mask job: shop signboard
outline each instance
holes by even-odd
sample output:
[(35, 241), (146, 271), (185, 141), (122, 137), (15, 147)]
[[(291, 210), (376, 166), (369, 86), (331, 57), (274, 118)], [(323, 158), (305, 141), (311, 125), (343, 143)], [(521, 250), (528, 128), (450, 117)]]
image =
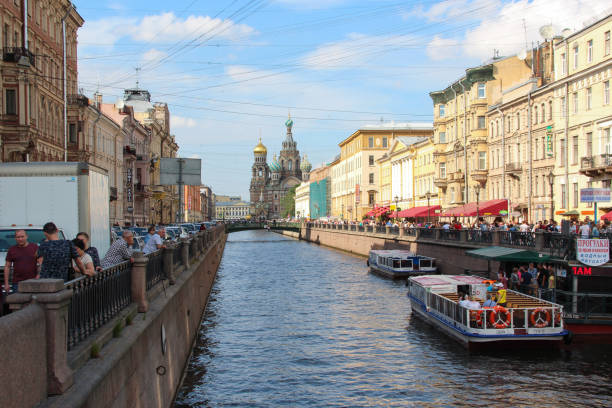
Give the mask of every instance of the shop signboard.
[(546, 156), (549, 157), (553, 157), (553, 135), (552, 126), (547, 126), (546, 131)]
[(580, 201), (583, 203), (608, 202), (610, 202), (611, 192), (611, 188), (585, 188), (580, 190)]
[(357, 184), (355, 186), (355, 203), (358, 204), (360, 203), (360, 186), (361, 185)]
[(609, 239), (576, 239), (576, 259), (583, 264), (591, 266), (599, 266), (609, 262)]

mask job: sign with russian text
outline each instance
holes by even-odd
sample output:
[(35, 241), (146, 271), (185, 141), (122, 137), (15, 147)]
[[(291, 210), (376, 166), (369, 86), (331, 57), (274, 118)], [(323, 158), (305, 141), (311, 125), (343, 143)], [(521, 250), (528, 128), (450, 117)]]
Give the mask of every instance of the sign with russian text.
[(580, 201), (584, 203), (605, 202), (610, 202), (611, 190), (610, 188), (586, 188), (580, 190)]
[(576, 239), (576, 257), (578, 261), (586, 265), (595, 266), (603, 265), (609, 261), (609, 239)]
[(355, 203), (358, 204), (360, 203), (360, 186), (361, 185), (357, 184), (355, 186)]
[(546, 131), (546, 156), (548, 157), (552, 157), (553, 155), (553, 137), (552, 126), (547, 126)]

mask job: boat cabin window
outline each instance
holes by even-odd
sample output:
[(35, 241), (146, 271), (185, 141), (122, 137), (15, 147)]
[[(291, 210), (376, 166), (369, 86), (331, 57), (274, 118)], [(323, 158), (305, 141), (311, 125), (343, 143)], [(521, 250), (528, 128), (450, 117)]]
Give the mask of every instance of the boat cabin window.
[(401, 267), (404, 268), (412, 268), (412, 260), (401, 260)]
[(393, 268), (400, 268), (400, 260), (398, 259), (393, 259)]
[(431, 267), (431, 260), (425, 259), (420, 259), (420, 266), (423, 267)]

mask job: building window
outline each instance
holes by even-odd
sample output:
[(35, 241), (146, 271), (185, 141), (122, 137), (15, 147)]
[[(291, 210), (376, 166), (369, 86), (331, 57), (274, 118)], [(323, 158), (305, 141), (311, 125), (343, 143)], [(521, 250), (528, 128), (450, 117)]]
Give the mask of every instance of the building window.
[(578, 164), (579, 157), (578, 154), (579, 149), (578, 144), (578, 136), (573, 136), (572, 145), (572, 164)]
[(374, 146), (374, 139), (373, 137), (369, 137), (368, 140), (368, 146), (369, 148), (373, 148)]
[(576, 208), (578, 207), (579, 200), (579, 196), (578, 183), (573, 183), (573, 207)]
[(586, 109), (589, 110), (591, 109), (592, 105), (592, 88), (587, 88), (586, 91)]
[(603, 91), (604, 92), (603, 99), (603, 103), (604, 105), (608, 105), (610, 102), (610, 81), (606, 81), (604, 82)]
[(560, 71), (562, 75), (565, 75), (566, 73), (566, 67), (567, 63), (566, 59), (566, 55), (567, 54), (563, 53), (561, 55), (561, 67)]
[(369, 158), (369, 166), (374, 166), (374, 157), (373, 155), (369, 155), (368, 160)]
[(579, 48), (576, 44), (573, 49), (573, 67), (575, 70), (578, 66), (579, 62)]
[(439, 117), (445, 117), (445, 106), (444, 104), (440, 104), (439, 107)]
[(593, 56), (593, 40), (589, 40), (587, 43), (587, 61), (588, 63), (592, 62)]
[(439, 177), (443, 179), (446, 178), (446, 163), (440, 163), (439, 166)]
[(478, 152), (478, 169), (481, 170), (486, 170), (486, 152)]
[(567, 105), (565, 96), (564, 96), (560, 98), (560, 111), (561, 109), (560, 115), (561, 117), (565, 117), (566, 113), (566, 109)]
[(538, 122), (538, 107), (536, 106), (534, 106), (534, 110), (532, 123), (537, 124)]
[(444, 132), (439, 132), (439, 142), (442, 143), (446, 143), (446, 133)]
[(485, 129), (486, 125), (485, 118), (485, 116), (478, 116), (477, 119), (477, 123), (478, 129)]
[(561, 139), (559, 143), (560, 143), (560, 158), (561, 162), (560, 165), (561, 167), (565, 166), (565, 140), (563, 139)]
[(561, 204), (562, 208), (567, 208), (567, 195), (566, 186), (567, 185), (563, 184), (561, 186)]
[(369, 184), (374, 184), (374, 173), (369, 173)]
[(69, 139), (70, 143), (77, 143), (77, 139), (76, 124), (72, 123), (70, 123), (69, 126)]
[(519, 130), (520, 130), (520, 114), (521, 113), (517, 112), (516, 117), (516, 129)]
[(610, 54), (610, 31), (608, 31), (604, 33), (604, 55), (606, 56)]
[(544, 122), (545, 120), (545, 105), (543, 102), (541, 105), (540, 112), (541, 116), (540, 118), (540, 122)]
[(592, 152), (593, 136), (592, 132), (588, 132), (587, 134), (586, 132), (587, 146), (587, 150), (586, 155), (587, 157), (591, 157), (592, 156)]
[(370, 206), (373, 206), (375, 202), (375, 194), (371, 192), (368, 195), (368, 202)]
[(17, 109), (16, 90), (12, 89), (6, 89), (5, 93), (6, 97), (6, 114), (9, 115), (16, 115), (17, 113)]
[(383, 137), (382, 140), (382, 146), (383, 148), (387, 148), (388, 146), (388, 139), (387, 137)]
[(549, 103), (548, 115), (548, 119), (549, 121), (552, 120), (553, 104), (552, 100), (550, 100)]
[(480, 99), (484, 99), (486, 96), (486, 84), (484, 83), (478, 83), (478, 89), (477, 87), (478, 97)]
[(573, 102), (573, 113), (578, 113), (578, 94), (579, 93), (575, 92), (572, 94)]

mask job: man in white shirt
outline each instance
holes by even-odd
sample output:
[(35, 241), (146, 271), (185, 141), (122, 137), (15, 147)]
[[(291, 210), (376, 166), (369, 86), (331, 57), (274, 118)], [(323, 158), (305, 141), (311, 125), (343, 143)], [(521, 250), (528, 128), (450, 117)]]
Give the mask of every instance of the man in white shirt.
[(582, 238), (588, 239), (590, 235), (590, 228), (588, 224), (588, 223), (583, 222), (579, 223), (581, 224), (579, 228), (579, 232)]
[(165, 245), (163, 243), (163, 239), (165, 236), (165, 228), (160, 228), (157, 233), (156, 233), (148, 240), (143, 249), (144, 254), (148, 254), (156, 251), (162, 248), (165, 248)]
[(520, 232), (529, 232), (529, 225), (528, 225), (526, 220), (525, 219), (521, 225), (520, 224), (520, 228), (519, 226)]
[(481, 309), (481, 306), (479, 302), (475, 300), (476, 299), (472, 296), (470, 296), (469, 299), (467, 306), (468, 309), (476, 310)]

